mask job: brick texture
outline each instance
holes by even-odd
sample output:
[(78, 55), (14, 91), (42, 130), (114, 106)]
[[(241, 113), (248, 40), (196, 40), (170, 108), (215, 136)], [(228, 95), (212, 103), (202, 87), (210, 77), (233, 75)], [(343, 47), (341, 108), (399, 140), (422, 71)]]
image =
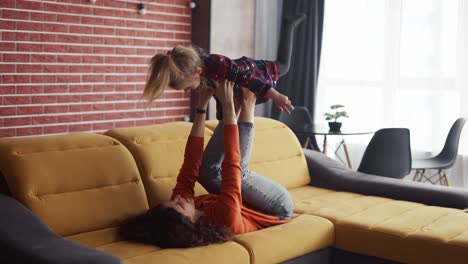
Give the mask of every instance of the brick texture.
[(177, 44), (188, 45), (191, 39), (191, 11), (187, 6), (187, 0), (166, 0), (148, 1), (146, 15), (140, 15), (136, 12), (138, 0), (97, 0), (94, 5), (85, 0), (0, 0), (0, 137), (9, 137), (54, 134), (73, 132), (102, 132), (115, 127), (139, 126), (181, 120), (190, 115), (190, 95), (182, 92), (174, 91), (166, 91), (146, 112), (141, 97), (146, 77), (149, 59), (156, 53), (165, 52)]

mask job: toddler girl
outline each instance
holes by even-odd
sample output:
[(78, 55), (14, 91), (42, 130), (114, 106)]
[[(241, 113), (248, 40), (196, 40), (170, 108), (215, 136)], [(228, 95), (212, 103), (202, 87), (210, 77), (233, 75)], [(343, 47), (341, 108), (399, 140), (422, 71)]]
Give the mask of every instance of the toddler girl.
[[(177, 90), (189, 91), (196, 89), (201, 85), (216, 88), (218, 81), (228, 80), (234, 82), (234, 96), (238, 98), (241, 94), (241, 87), (246, 87), (256, 95), (256, 104), (263, 103), (271, 99), (280, 111), (289, 112), (294, 109), (289, 98), (274, 89), (279, 78), (288, 72), (291, 58), (293, 33), (294, 29), (305, 19), (305, 15), (301, 14), (294, 19), (286, 21), (283, 25), (282, 34), (279, 46), (277, 61), (257, 60), (243, 56), (237, 59), (231, 59), (225, 56), (216, 54), (206, 54), (199, 49), (193, 47), (177, 46), (165, 54), (157, 54), (151, 59), (150, 71), (143, 95), (150, 103), (162, 94), (163, 90), (167, 87)], [(217, 104), (217, 118), (222, 120), (222, 110), (219, 101), (216, 97)]]

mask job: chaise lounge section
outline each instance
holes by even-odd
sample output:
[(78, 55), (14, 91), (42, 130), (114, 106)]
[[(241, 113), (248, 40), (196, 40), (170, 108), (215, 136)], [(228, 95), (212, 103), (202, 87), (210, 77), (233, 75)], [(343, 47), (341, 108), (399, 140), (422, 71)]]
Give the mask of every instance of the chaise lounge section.
[[(321, 154), (303, 149), (290, 129), (280, 122), (265, 118), (256, 118), (256, 131), (250, 168), (280, 183), (289, 190), (295, 203), (295, 216), (289, 223), (237, 236), (233, 241), (189, 249), (165, 249), (121, 240), (116, 234), (116, 227), (128, 216), (142, 212), (169, 198), (182, 162), (185, 145), (191, 126), (189, 122), (176, 122), (150, 126), (112, 129), (103, 135), (88, 133), (73, 133), (56, 136), (0, 139), (0, 171), (4, 177), (7, 194), (0, 194), (1, 213), (0, 218), (0, 246), (8, 250), (0, 252), (0, 257), (14, 263), (291, 263), (393, 263), (397, 262), (420, 263), (463, 263), (468, 257), (468, 215), (459, 209), (468, 207), (468, 192), (454, 188), (446, 188), (406, 182), (353, 172)], [(205, 144), (211, 135), (217, 122), (209, 121), (205, 130)], [(196, 195), (207, 193), (201, 186), (196, 185)]]

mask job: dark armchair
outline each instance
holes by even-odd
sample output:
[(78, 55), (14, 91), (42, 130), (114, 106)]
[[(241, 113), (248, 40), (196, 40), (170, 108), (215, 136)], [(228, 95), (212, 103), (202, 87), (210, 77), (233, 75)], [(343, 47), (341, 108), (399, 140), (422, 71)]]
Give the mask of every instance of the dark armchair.
[(109, 254), (68, 241), (55, 234), (38, 218), (30, 211), (19, 202), (5, 194), (0, 193), (0, 248), (2, 249), (0, 255), (1, 263), (30, 264), (86, 264), (90, 263), (109, 264), (121, 264), (121, 260)]

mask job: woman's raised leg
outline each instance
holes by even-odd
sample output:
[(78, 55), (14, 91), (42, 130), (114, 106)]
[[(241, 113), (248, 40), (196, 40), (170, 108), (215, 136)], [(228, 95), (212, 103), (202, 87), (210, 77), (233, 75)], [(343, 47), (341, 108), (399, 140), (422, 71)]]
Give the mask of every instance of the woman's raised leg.
[[(254, 135), (254, 119), (255, 95), (247, 89), (243, 89), (244, 96), (238, 120), (239, 139), (241, 159), (240, 163), (242, 170), (241, 189), (243, 202), (251, 208), (266, 214), (278, 216), (281, 219), (287, 219), (292, 216), (293, 208), (293, 203), (288, 191), (281, 185), (271, 180), (248, 169), (250, 161), (251, 154)], [(210, 193), (217, 194), (220, 192), (221, 178), (221, 165), (224, 158), (223, 137), (223, 122), (220, 121), (205, 149), (202, 164), (200, 170), (199, 183)]]
[(281, 219), (287, 219), (291, 218), (293, 210), (293, 203), (288, 191), (281, 185), (253, 171), (249, 170), (250, 159), (254, 135), (254, 123), (255, 95), (247, 89), (243, 89), (243, 96), (242, 109), (238, 121), (241, 157), (242, 177), (241, 183), (243, 202), (250, 207), (266, 214), (278, 216)]
[(217, 126), (206, 147), (203, 154), (202, 163), (199, 172), (199, 177), (198, 182), (210, 193), (215, 194), (219, 194), (220, 190), (221, 180), (221, 165), (224, 158), (223, 126), (222, 119)]

